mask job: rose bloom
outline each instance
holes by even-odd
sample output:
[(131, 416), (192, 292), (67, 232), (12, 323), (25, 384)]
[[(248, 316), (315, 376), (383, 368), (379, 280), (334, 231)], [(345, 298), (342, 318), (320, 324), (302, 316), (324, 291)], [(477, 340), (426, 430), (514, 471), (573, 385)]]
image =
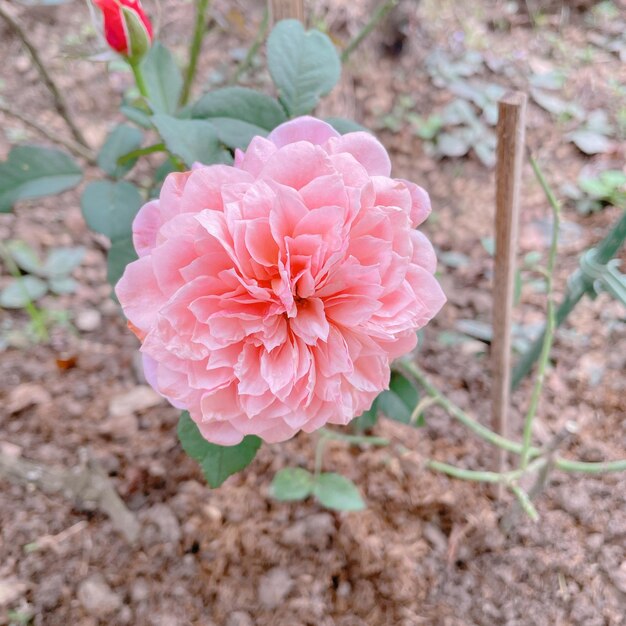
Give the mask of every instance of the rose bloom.
[(381, 144), (367, 132), (355, 132), (340, 136), (329, 124), (307, 116), (279, 125), (267, 138), (254, 137), (245, 153), (237, 150), (234, 165), (200, 166), (189, 172), (169, 174), (158, 199), (145, 204), (133, 222), (133, 241), (140, 259), (129, 264), (115, 291), (132, 328), (140, 339), (147, 381), (176, 407), (187, 410), (207, 441), (232, 446), (251, 433), (270, 443), (290, 439), (299, 431), (311, 432), (328, 423), (344, 425), (370, 407), (378, 394), (389, 386), (391, 361), (415, 348), (417, 333), (443, 306), (446, 298), (433, 275), (437, 259), (427, 238), (415, 229), (430, 213), (429, 197), (423, 189), (408, 181), (390, 178), (390, 158)]
[[(142, 48), (141, 52), (145, 52), (145, 48), (149, 47), (153, 37), (153, 31), (151, 23), (144, 11), (140, 0), (94, 0), (94, 3), (101, 9), (104, 19), (104, 35), (110, 47), (124, 56), (132, 56), (136, 51), (132, 51), (134, 39), (134, 45)], [(133, 32), (132, 26), (127, 20), (134, 19), (136, 27), (144, 32), (140, 38), (138, 32)]]

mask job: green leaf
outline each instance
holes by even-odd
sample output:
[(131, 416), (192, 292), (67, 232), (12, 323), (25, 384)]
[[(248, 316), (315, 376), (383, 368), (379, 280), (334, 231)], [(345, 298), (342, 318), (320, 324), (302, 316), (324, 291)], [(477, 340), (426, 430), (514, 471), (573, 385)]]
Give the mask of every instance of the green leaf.
[(143, 133), (138, 129), (126, 124), (121, 124), (114, 128), (109, 134), (99, 153), (97, 160), (99, 167), (112, 177), (116, 178), (120, 178), (130, 171), (137, 161), (136, 157), (122, 165), (118, 164), (118, 158), (140, 147), (143, 139)]
[(532, 269), (536, 267), (541, 261), (543, 256), (541, 252), (536, 250), (534, 250), (527, 253), (524, 257), (524, 266), (527, 268)]
[(141, 63), (141, 67), (146, 86), (149, 103), (154, 113), (160, 113), (173, 114), (177, 108), (183, 84), (182, 74), (174, 58), (168, 49), (159, 42), (155, 42), (151, 49)]
[(493, 334), (493, 330), (491, 324), (474, 319), (459, 319), (456, 323), (457, 330), (475, 339), (488, 343), (492, 342)]
[(267, 57), (270, 74), (278, 91), (279, 99), (291, 117), (307, 114), (317, 105), (321, 96), (328, 94), (339, 80), (341, 71), (341, 63), (335, 47), (327, 35), (315, 30), (306, 32), (299, 20), (283, 20), (274, 27), (267, 41)]
[(244, 469), (254, 458), (261, 444), (261, 439), (255, 436), (247, 436), (238, 444), (234, 446), (220, 446), (206, 441), (202, 436), (198, 428), (186, 411), (181, 414), (178, 424), (178, 436), (182, 446), (186, 453), (200, 463), (205, 477), (210, 486), (214, 488), (218, 487), (231, 475)]
[(310, 472), (302, 468), (285, 468), (276, 473), (270, 487), (270, 495), (274, 498), (281, 501), (292, 501), (303, 500), (313, 493), (314, 481), (314, 477)]
[(69, 277), (52, 277), (48, 282), (50, 290), (57, 295), (61, 295), (75, 293), (77, 286), (77, 282), (73, 278)]
[(38, 277), (27, 275), (11, 281), (0, 293), (0, 306), (7, 308), (13, 308), (17, 309), (22, 308), (30, 302), (33, 302), (44, 296), (48, 290), (46, 283)]
[(557, 96), (531, 87), (530, 93), (533, 99), (539, 106), (556, 116), (572, 117), (578, 119), (582, 119), (586, 113), (580, 106), (575, 103), (565, 101)]
[(406, 424), (410, 423), (412, 414), (419, 401), (419, 395), (414, 385), (404, 376), (397, 372), (393, 372), (391, 376), (389, 390), (382, 392), (377, 399), (378, 408), (389, 418)]
[(66, 247), (60, 247), (52, 250), (48, 256), (43, 266), (43, 271), (46, 276), (59, 278), (68, 276), (83, 260), (85, 253), (85, 248), (81, 247), (76, 247), (72, 248)]
[(622, 171), (618, 170), (608, 170), (600, 173), (600, 178), (603, 183), (613, 190), (618, 189), (626, 185), (626, 173)]
[(215, 126), (221, 141), (230, 147), (246, 148), (253, 135), (265, 135), (286, 120), (285, 112), (276, 100), (262, 93), (243, 87), (227, 87), (209, 92), (200, 98), (193, 106), (191, 110), (191, 118), (210, 120)]
[(160, 114), (152, 117), (153, 123), (170, 152), (184, 161), (189, 168), (196, 162), (207, 164), (228, 162), (231, 156), (222, 148), (215, 128), (211, 123), (204, 120), (182, 120), (166, 115)]
[(238, 148), (245, 150), (254, 136), (260, 136), (264, 137), (269, 133), (264, 129), (247, 122), (223, 117), (224, 118), (213, 118), (207, 119), (213, 126), (217, 134), (219, 141), (231, 149)]
[(432, 115), (426, 118), (410, 113), (406, 115), (407, 117), (413, 127), (414, 133), (423, 140), (429, 141), (434, 140), (437, 135), (442, 129), (443, 123), (441, 116), (437, 115)]
[(86, 222), (91, 229), (106, 236), (113, 242), (117, 240), (130, 237), (132, 222), (143, 202), (138, 189), (130, 183), (125, 181), (116, 182), (104, 181), (96, 181), (89, 184), (85, 189), (81, 197), (81, 206), (83, 215)]
[(82, 169), (66, 154), (58, 150), (33, 146), (16, 146), (10, 152), (8, 158), (5, 162), (0, 163), (0, 212), (8, 212), (17, 201), (21, 200), (38, 198), (43, 196), (56, 194), (71, 188), (78, 184), (82, 177)]
[(610, 139), (604, 135), (587, 129), (579, 129), (568, 134), (566, 138), (577, 146), (579, 150), (588, 155), (592, 155), (607, 152), (611, 150), (615, 144)]
[(128, 120), (145, 129), (151, 129), (150, 114), (130, 104), (124, 104), (120, 106), (120, 111)]
[(492, 237), (482, 237), (480, 240), (481, 244), (489, 256), (493, 257), (495, 254), (495, 239)]
[(459, 157), (467, 154), (471, 146), (466, 137), (464, 137), (461, 133), (453, 132), (448, 133), (440, 133), (437, 138), (436, 149), (438, 155), (449, 157)]
[(114, 287), (121, 277), (127, 265), (138, 258), (132, 240), (130, 236), (126, 238), (113, 240), (107, 256), (107, 278), (109, 283)]
[(335, 130), (341, 134), (346, 134), (352, 132), (371, 132), (365, 127), (350, 119), (335, 117), (328, 117), (323, 120), (332, 125)]
[(356, 485), (349, 479), (336, 473), (322, 473), (318, 477), (314, 487), (314, 494), (317, 500), (324, 506), (330, 509), (342, 511), (356, 511), (365, 509), (365, 504)]
[(42, 264), (35, 250), (29, 246), (26, 242), (19, 240), (12, 240), (6, 244), (6, 248), (14, 262), (24, 271), (31, 274), (42, 275)]

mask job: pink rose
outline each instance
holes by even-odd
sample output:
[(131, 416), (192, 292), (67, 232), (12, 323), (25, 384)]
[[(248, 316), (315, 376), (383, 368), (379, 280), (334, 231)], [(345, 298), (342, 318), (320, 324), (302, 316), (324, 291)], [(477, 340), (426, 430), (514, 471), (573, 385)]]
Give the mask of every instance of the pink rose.
[(443, 306), (445, 297), (433, 274), (436, 264), (434, 250), (424, 235), (414, 229), (431, 211), (428, 194), (414, 183), (390, 178), (390, 160), (383, 146), (368, 133), (356, 132), (341, 136), (326, 122), (303, 116), (278, 127), (266, 138), (254, 137), (245, 153), (237, 151), (234, 166), (210, 165), (167, 176), (159, 198), (142, 207), (133, 224), (134, 243), (140, 259), (128, 265), (115, 290), (131, 326), (141, 340), (146, 376), (151, 385), (176, 407), (187, 409), (206, 440), (223, 445), (235, 445), (247, 434), (256, 434), (268, 442), (285, 441), (301, 430), (312, 432), (327, 423), (344, 425), (370, 407), (376, 396), (389, 385), (391, 361), (416, 347), (416, 330), (424, 326)]

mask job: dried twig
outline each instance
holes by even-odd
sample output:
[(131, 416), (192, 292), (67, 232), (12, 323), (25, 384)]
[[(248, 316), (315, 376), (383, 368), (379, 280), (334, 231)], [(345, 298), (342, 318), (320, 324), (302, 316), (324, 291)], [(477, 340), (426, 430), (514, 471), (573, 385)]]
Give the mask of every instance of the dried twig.
[(115, 490), (111, 482), (104, 472), (94, 462), (72, 469), (53, 467), (0, 453), (0, 477), (19, 484), (34, 485), (43, 491), (50, 494), (60, 493), (71, 499), (84, 510), (100, 510), (109, 516), (114, 526), (131, 543), (135, 541), (139, 534), (140, 526), (135, 516), (126, 506)]
[(54, 133), (31, 118), (13, 109), (7, 105), (0, 103), (0, 112), (6, 115), (14, 118), (20, 121), (26, 126), (31, 128), (45, 137), (51, 142), (64, 147), (77, 156), (84, 158), (90, 164), (96, 164), (95, 155), (87, 148), (81, 144), (63, 137)]
[(53, 97), (55, 109), (64, 120), (76, 141), (84, 146), (88, 148), (89, 146), (86, 140), (80, 130), (75, 124), (72, 119), (64, 97), (45, 66), (36, 48), (31, 42), (22, 27), (10, 14), (6, 12), (0, 3), (0, 16), (20, 40), (27, 50), (39, 72), (42, 79), (47, 88)]

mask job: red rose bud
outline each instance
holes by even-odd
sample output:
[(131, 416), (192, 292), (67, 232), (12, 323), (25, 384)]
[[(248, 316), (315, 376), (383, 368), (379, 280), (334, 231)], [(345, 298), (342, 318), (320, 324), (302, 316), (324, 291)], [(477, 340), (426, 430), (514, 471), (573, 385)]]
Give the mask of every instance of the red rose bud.
[(104, 17), (104, 33), (108, 44), (116, 51), (132, 61), (137, 61), (147, 52), (151, 45), (153, 38), (152, 26), (141, 5), (140, 0), (94, 0), (95, 4), (101, 9)]

